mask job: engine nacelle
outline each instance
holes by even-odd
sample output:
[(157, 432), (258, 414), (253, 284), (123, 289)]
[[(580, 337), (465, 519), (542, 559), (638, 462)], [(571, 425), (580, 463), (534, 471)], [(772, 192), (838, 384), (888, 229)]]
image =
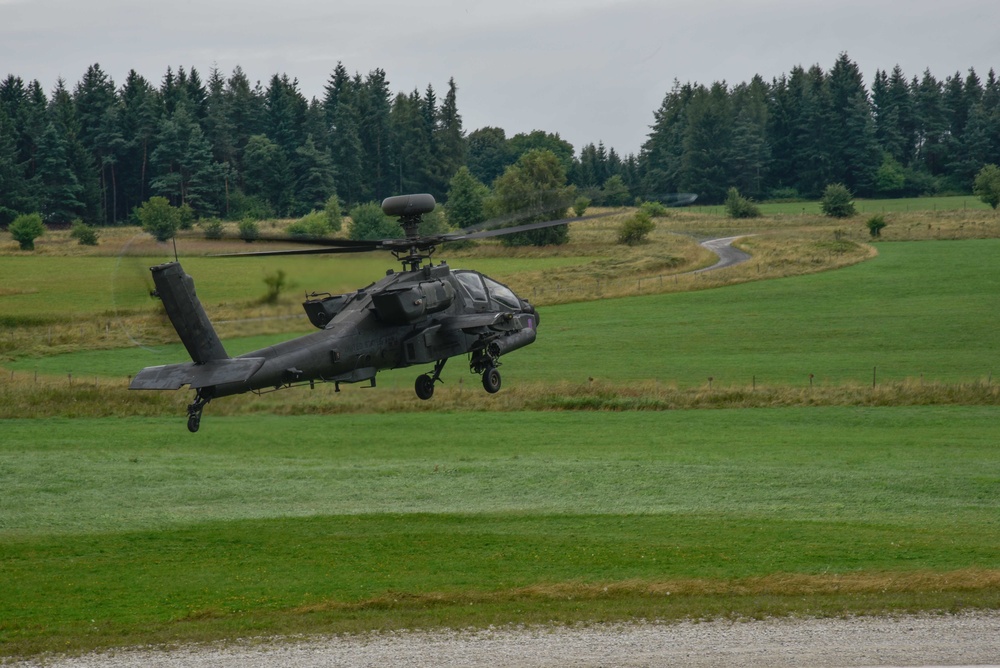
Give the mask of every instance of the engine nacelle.
[(316, 327), (323, 330), (338, 312), (339, 313), (347, 302), (349, 295), (327, 295), (320, 299), (308, 299), (303, 303), (303, 307), (311, 323)]
[(388, 324), (407, 324), (419, 321), (428, 315), (439, 312), (451, 306), (455, 297), (455, 290), (449, 282), (440, 280), (432, 280), (415, 284), (403, 285), (372, 295), (372, 301), (379, 319)]

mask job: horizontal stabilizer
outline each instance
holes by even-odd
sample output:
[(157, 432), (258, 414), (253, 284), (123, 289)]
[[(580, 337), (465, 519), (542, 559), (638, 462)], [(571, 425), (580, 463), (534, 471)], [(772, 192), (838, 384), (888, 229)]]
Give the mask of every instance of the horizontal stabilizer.
[(211, 361), (201, 364), (191, 362), (143, 368), (131, 382), (129, 389), (136, 390), (148, 389), (155, 390), (178, 389), (185, 385), (189, 385), (193, 389), (233, 383), (245, 382), (263, 365), (265, 358), (230, 358)]

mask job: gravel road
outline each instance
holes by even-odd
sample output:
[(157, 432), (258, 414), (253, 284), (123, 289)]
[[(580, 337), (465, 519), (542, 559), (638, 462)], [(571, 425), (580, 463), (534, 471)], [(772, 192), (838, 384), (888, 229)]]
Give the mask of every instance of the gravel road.
[(749, 235), (740, 235), (731, 237), (712, 239), (701, 242), (700, 245), (718, 256), (719, 260), (712, 266), (692, 271), (688, 273), (701, 273), (720, 269), (737, 265), (750, 259), (751, 255), (743, 251), (732, 246), (732, 242)]
[(698, 623), (601, 625), (584, 627), (508, 628), (481, 631), (384, 633), (303, 640), (284, 639), (162, 650), (132, 649), (73, 658), (53, 658), (43, 661), (14, 663), (16, 667), (45, 666), (52, 668), (123, 668), (130, 667), (171, 668), (232, 668), (439, 667), (566, 667), (709, 666), (717, 667), (858, 666), (1000, 665), (1000, 611), (963, 614), (850, 618), (846, 619), (781, 619), (746, 622), (719, 621)]

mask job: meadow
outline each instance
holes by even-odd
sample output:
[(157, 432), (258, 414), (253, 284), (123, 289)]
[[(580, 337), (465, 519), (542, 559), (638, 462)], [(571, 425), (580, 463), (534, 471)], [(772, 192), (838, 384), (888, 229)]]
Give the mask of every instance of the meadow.
[(0, 652), (10, 655), (143, 643), (200, 641), (254, 633), (316, 633), (411, 627), (729, 615), (826, 614), (1000, 606), (1000, 523), (995, 510), (1000, 478), (995, 442), (997, 406), (911, 408), (808, 408), (635, 413), (527, 412), (217, 418), (209, 436), (184, 434), (167, 418), (7, 420), (0, 460), (4, 488), (0, 532)]
[[(184, 360), (186, 355), (143, 291), (145, 266), (165, 259), (131, 231), (93, 252), (51, 237), (34, 256), (0, 252), (0, 657), (142, 644), (210, 641), (257, 635), (362, 632), (377, 629), (870, 613), (1000, 608), (1000, 459), (996, 458), (1000, 389), (993, 378), (997, 356), (1000, 223), (992, 211), (966, 211), (953, 201), (943, 213), (892, 213), (884, 241), (868, 246), (861, 224), (779, 213), (748, 224), (698, 212), (671, 213), (643, 248), (609, 248), (615, 220), (583, 224), (566, 249), (506, 253), (494, 245), (448, 252), (454, 266), (472, 266), (524, 289), (560, 286), (561, 293), (541, 292), (539, 341), (503, 360), (504, 390), (487, 396), (459, 358), (450, 363), (432, 402), (413, 397), (414, 368), (380, 374), (377, 389), (319, 387), (213, 401), (197, 435), (182, 425), (188, 392), (128, 392), (127, 377), (143, 366)], [(268, 263), (205, 258), (200, 250), (181, 259), (234, 354), (308, 330), (290, 296), (274, 307), (258, 303)], [(282, 261), (297, 289), (349, 290), (375, 280), (389, 264), (383, 257)], [(753, 259), (740, 267), (709, 274), (686, 274), (712, 262), (684, 232), (704, 239), (736, 230)]]

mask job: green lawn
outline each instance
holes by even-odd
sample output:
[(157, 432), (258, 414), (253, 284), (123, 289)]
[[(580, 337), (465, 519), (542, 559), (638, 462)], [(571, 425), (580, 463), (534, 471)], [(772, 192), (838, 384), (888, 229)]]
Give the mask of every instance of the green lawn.
[[(833, 408), (637, 413), (485, 413), (219, 418), (193, 437), (169, 419), (4, 421), (0, 457), (0, 654), (170, 639), (198, 639), (242, 634), (495, 622), (688, 614), (687, 601), (633, 592), (642, 586), (696, 579), (720, 583), (779, 574), (825, 577), (832, 574), (940, 572), (1000, 568), (1000, 464), (995, 437), (1000, 408)], [(738, 604), (726, 597), (690, 613), (733, 604), (744, 613), (788, 609), (768, 597)], [(544, 593), (554, 586), (581, 589), (596, 601), (567, 611), (565, 596)], [(993, 587), (962, 593), (966, 605), (1000, 605)], [(944, 594), (917, 590), (905, 606), (940, 605)], [(869, 605), (869, 599), (833, 597), (826, 603), (844, 611)], [(625, 587), (633, 594), (600, 594), (605, 587)]]
[[(830, 272), (694, 292), (608, 300), (542, 308), (538, 342), (504, 359), (505, 383), (566, 380), (578, 383), (590, 377), (613, 381), (654, 380), (683, 387), (706, 385), (710, 376), (716, 386), (808, 385), (811, 373), (815, 384), (872, 383), (873, 369), (879, 383), (907, 378), (946, 382), (985, 382), (1000, 369), (1000, 309), (996, 309), (996, 296), (1000, 291), (1000, 240), (896, 242), (878, 244), (879, 257), (862, 264)], [(85, 352), (46, 358), (18, 360), (5, 366), (18, 370), (80, 376), (129, 376), (142, 367), (186, 360), (184, 349), (178, 345), (148, 350)], [(230, 352), (238, 354), (288, 336), (227, 341)], [(385, 375), (385, 383), (412, 383), (410, 371)], [(444, 375), (457, 373), (452, 365)]]
[[(991, 210), (990, 206), (972, 194), (953, 196), (885, 199), (855, 199), (855, 206), (858, 213), (863, 214), (948, 211), (967, 210)], [(820, 200), (801, 202), (758, 202), (758, 206), (764, 216), (783, 215), (818, 215), (822, 213)], [(698, 212), (719, 215), (727, 215), (724, 205), (706, 206), (695, 206), (690, 209)]]

